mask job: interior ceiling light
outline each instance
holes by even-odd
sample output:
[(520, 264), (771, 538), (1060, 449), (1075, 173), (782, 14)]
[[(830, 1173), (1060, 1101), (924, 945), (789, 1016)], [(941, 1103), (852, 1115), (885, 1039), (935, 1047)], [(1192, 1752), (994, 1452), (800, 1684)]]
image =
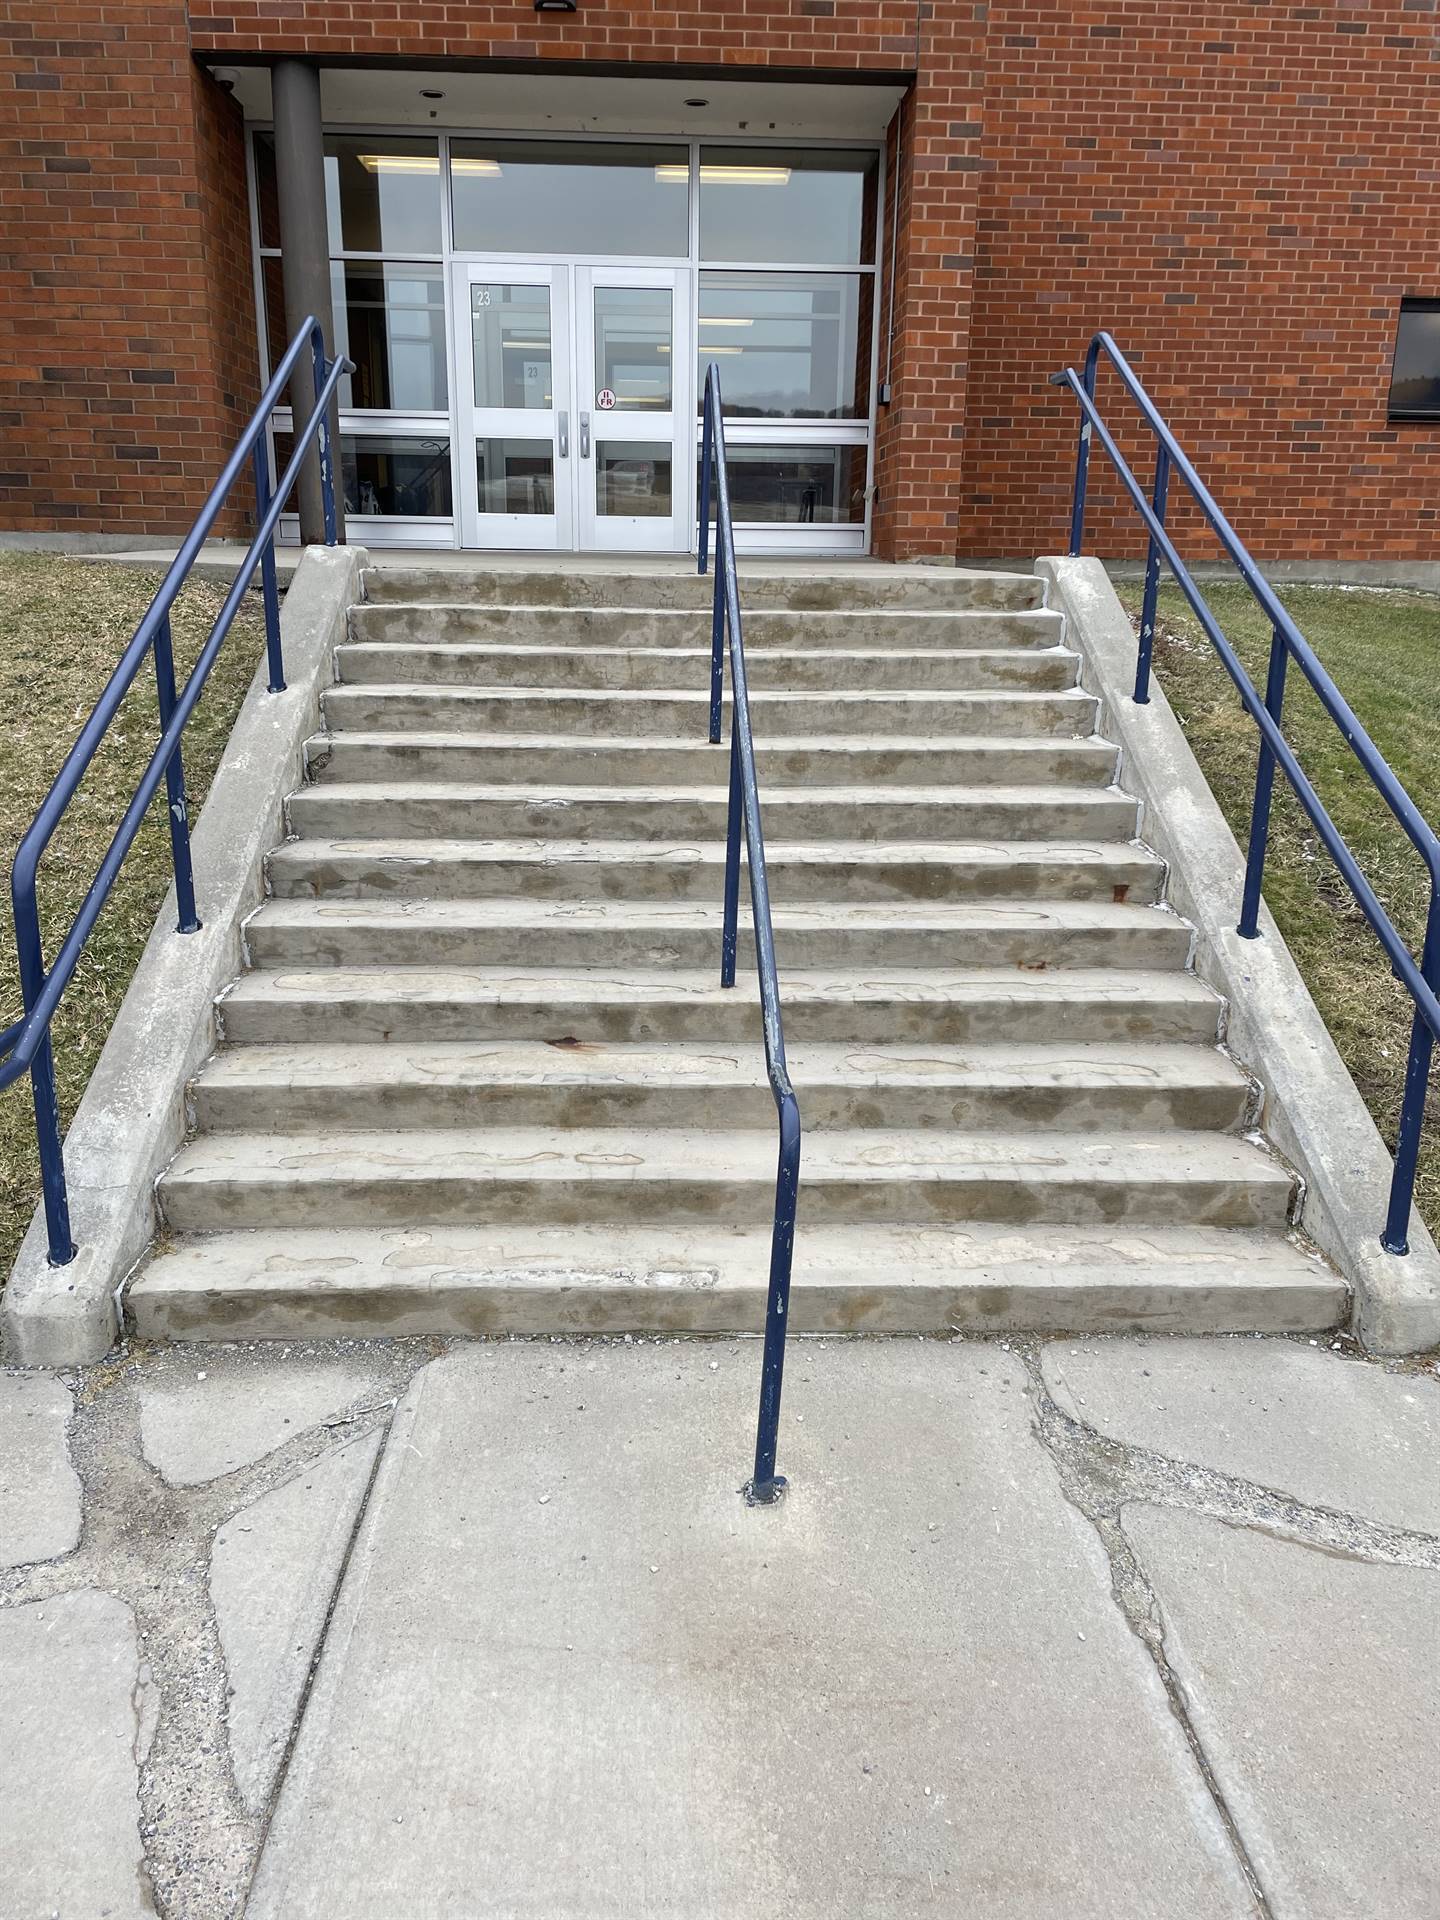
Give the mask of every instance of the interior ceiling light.
[[(362, 154), (357, 157), (362, 167), (375, 174), (419, 175), (438, 174), (440, 163), (437, 155)], [(451, 162), (451, 173), (475, 177), (499, 177), (502, 171), (499, 161), (489, 158), (454, 157)]]
[[(781, 185), (790, 183), (791, 171), (789, 167), (703, 164), (699, 169), (701, 184), (756, 185)], [(662, 164), (655, 167), (656, 182), (679, 184), (689, 184), (689, 166)]]
[(753, 317), (727, 316), (701, 316), (699, 324), (703, 327), (752, 327), (754, 323)]

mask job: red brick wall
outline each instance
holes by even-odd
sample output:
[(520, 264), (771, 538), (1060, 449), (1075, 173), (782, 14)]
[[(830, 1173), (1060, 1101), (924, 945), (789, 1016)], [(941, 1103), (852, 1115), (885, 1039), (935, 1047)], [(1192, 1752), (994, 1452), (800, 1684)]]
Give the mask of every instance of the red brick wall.
[[(1241, 534), (1261, 556), (1440, 559), (1440, 427), (1387, 424), (1386, 399), (1399, 296), (1440, 292), (1440, 53), (1435, 0), (1322, 0), (1321, 4), (1155, 0), (1075, 6), (992, 0), (986, 53), (984, 159), (971, 339), (967, 453), (960, 516), (962, 554), (1023, 555), (1062, 547), (1067, 521), (1076, 409), (1044, 384), (1103, 325), (1116, 335)], [(1097, 453), (1089, 549), (1114, 554), (1136, 550), (1133, 517)], [(1154, 453), (1130, 435), (1147, 484)], [(1114, 377), (1102, 388), (1123, 414)]]
[[(191, 64), (190, 50), (237, 61), (254, 52), (542, 62), (767, 67), (778, 73), (911, 70), (919, 41), (919, 80), (903, 108), (892, 404), (879, 415), (876, 521), (880, 552), (1026, 555), (1064, 538), (1074, 413), (1044, 382), (1103, 323), (1117, 332), (1241, 530), (1263, 555), (1437, 558), (1440, 432), (1383, 417), (1399, 295), (1440, 292), (1440, 68), (1436, 0), (1125, 0), (1081, 6), (1058, 0), (736, 0), (645, 8), (584, 0), (577, 15), (536, 15), (530, 0), (193, 0), (189, 23), (179, 0), (55, 0), (42, 27), (0, 24), (0, 145), (10, 176), (0, 274), (0, 525), (171, 531), (185, 524), (257, 387), (242, 169), (236, 110)], [(1130, 551), (1134, 530), (1097, 468), (1093, 545)]]
[(13, 12), (0, 21), (0, 153), (5, 165), (3, 252), (0, 256), (0, 524), (17, 529), (158, 532), (185, 527), (203, 498), (240, 413), (252, 406), (257, 374), (238, 110), (190, 61), (183, 6), (114, 4), (114, 0), (56, 0), (21, 23)]

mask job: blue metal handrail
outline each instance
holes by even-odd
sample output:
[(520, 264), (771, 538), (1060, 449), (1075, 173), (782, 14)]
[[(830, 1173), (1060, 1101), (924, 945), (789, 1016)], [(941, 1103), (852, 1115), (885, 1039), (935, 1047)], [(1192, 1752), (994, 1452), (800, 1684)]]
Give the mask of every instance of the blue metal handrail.
[(767, 1070), (778, 1113), (779, 1151), (754, 1472), (744, 1491), (750, 1504), (772, 1504), (787, 1484), (775, 1471), (801, 1150), (801, 1116), (787, 1068), (750, 714), (719, 372), (712, 362), (705, 381), (699, 512), (699, 573), (708, 571), (712, 460), (716, 502), (716, 566), (713, 604), (709, 740), (720, 744), (725, 641), (728, 632), (732, 700), (727, 845), (721, 954), (721, 987), (735, 984), (738, 925), (740, 838), (743, 817)]
[[(1440, 841), (1357, 718), (1211, 495), (1112, 337), (1102, 330), (1090, 342), (1082, 378), (1070, 367), (1050, 377), (1073, 394), (1082, 412), (1072, 506), (1069, 553), (1082, 553), (1091, 438), (1098, 438), (1149, 532), (1134, 701), (1148, 703), (1160, 563), (1163, 557), (1226, 669), (1261, 736), (1238, 935), (1256, 939), (1276, 765), (1282, 770), (1415, 1005), (1388, 1210), (1380, 1241), (1386, 1252), (1408, 1253), (1408, 1228), (1433, 1050), (1440, 1024)], [(1288, 661), (1294, 658), (1354, 756), (1419, 854), (1430, 877), (1430, 900), (1419, 964), (1370, 885), (1284, 737), (1281, 727)], [(1178, 475), (1270, 622), (1272, 633), (1266, 692), (1262, 699), (1165, 530), (1171, 474)], [(1156, 466), (1148, 501), (1095, 404), (1096, 382), (1101, 355), (1112, 365), (1157, 439)]]
[[(340, 379), (354, 364), (343, 357), (327, 363), (321, 327), (308, 317), (278, 366), (263, 396), (22, 840), (12, 863), (11, 888), (24, 1016), (0, 1033), (0, 1089), (31, 1072), (50, 1263), (64, 1266), (74, 1258), (50, 1033), (51, 1021), (161, 780), (166, 784), (171, 847), (181, 935), (198, 932), (181, 738), (257, 567), (261, 572), (270, 692), (284, 691), (274, 530), (314, 439), (319, 457), (326, 543), (335, 545), (337, 524), (328, 412)], [(69, 930), (48, 970), (44, 963), (36, 884), (40, 861), (148, 653), (155, 657), (161, 737)], [(248, 458), (252, 464), (258, 528), (183, 689), (177, 693), (170, 616), (172, 605)], [(304, 354), (310, 354), (317, 402), (295, 439), (293, 455), (272, 495), (265, 430)]]

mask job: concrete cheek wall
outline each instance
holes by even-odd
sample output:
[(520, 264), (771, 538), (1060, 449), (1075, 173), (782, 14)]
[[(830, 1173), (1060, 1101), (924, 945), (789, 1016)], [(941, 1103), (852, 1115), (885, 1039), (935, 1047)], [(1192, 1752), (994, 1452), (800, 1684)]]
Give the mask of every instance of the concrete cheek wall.
[(186, 1135), (185, 1090), (190, 1077), (216, 1045), (215, 998), (243, 969), (243, 921), (263, 897), (265, 856), (284, 836), (283, 799), (302, 782), (304, 742), (318, 725), (320, 695), (333, 674), (333, 648), (344, 638), (348, 606), (359, 599), (363, 549), (309, 549), (299, 563), (281, 611), (287, 690), (271, 695), (262, 658), (191, 839), (201, 931), (179, 936), (173, 890), (168, 895), (64, 1144), (77, 1258), (61, 1269), (48, 1265), (43, 1216), (36, 1211), (0, 1306), (0, 1349), (11, 1364), (55, 1366), (94, 1362), (112, 1346), (119, 1328), (118, 1289), (155, 1234), (153, 1184)]
[[(1440, 1343), (1440, 1254), (1418, 1215), (1412, 1212), (1407, 1257), (1385, 1254), (1380, 1242), (1393, 1163), (1267, 909), (1261, 907), (1261, 938), (1242, 941), (1235, 932), (1243, 883), (1243, 858), (1161, 688), (1153, 686), (1150, 704), (1137, 707), (1132, 697), (1137, 642), (1133, 629), (1098, 559), (1037, 560), (1036, 571), (1049, 581), (1047, 600), (1065, 614), (1067, 643), (1082, 655), (1084, 684), (1102, 700), (1101, 730), (1121, 748), (1120, 782), (1142, 802), (1142, 838), (1169, 862), (1168, 900), (1196, 929), (1195, 968), (1228, 1003), (1227, 1045), (1264, 1087), (1263, 1126), (1271, 1140), (1306, 1182), (1298, 1224), (1338, 1269), (1353, 1290), (1353, 1328), (1368, 1349), (1382, 1353), (1420, 1352)], [(1375, 968), (1387, 965), (1377, 943)]]

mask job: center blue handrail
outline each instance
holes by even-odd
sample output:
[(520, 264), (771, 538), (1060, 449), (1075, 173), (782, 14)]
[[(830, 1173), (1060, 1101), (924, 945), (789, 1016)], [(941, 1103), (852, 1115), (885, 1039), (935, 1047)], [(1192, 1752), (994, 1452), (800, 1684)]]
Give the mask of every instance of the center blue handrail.
[(802, 1121), (787, 1066), (750, 713), (719, 372), (711, 362), (705, 380), (699, 511), (699, 574), (707, 573), (709, 560), (711, 476), (713, 463), (716, 507), (716, 565), (713, 603), (709, 740), (719, 745), (721, 734), (725, 643), (727, 635), (731, 677), (731, 743), (721, 962), (721, 987), (734, 986), (738, 935), (739, 864), (742, 823), (745, 839), (767, 1071), (777, 1108), (779, 1132), (776, 1190), (754, 1471), (744, 1490), (751, 1504), (771, 1504), (783, 1493), (786, 1483), (775, 1471), (799, 1177)]
[[(148, 809), (163, 780), (165, 785), (180, 934), (198, 932), (181, 738), (257, 568), (261, 573), (270, 692), (285, 690), (273, 535), (314, 440), (320, 469), (326, 544), (334, 546), (338, 531), (328, 413), (340, 380), (354, 365), (342, 356), (328, 363), (320, 324), (311, 316), (301, 325), (210, 493), (21, 841), (12, 864), (10, 886), (24, 1014), (0, 1033), (0, 1090), (30, 1070), (50, 1263), (65, 1266), (74, 1256), (55, 1082), (51, 1022)], [(155, 661), (161, 730), (157, 745), (51, 966), (45, 966), (37, 894), (39, 864), (148, 653)], [(247, 460), (253, 465), (257, 529), (183, 689), (176, 690), (170, 610)], [(294, 440), (293, 455), (272, 493), (265, 431), (302, 357), (308, 354), (316, 401)]]
[[(1255, 939), (1268, 842), (1275, 767), (1279, 765), (1413, 1002), (1414, 1012), (1388, 1209), (1380, 1243), (1390, 1254), (1408, 1254), (1408, 1231), (1433, 1050), (1440, 1025), (1440, 840), (1360, 722), (1214, 499), (1110, 333), (1101, 330), (1089, 342), (1082, 378), (1071, 366), (1051, 376), (1051, 383), (1071, 391), (1081, 411), (1070, 529), (1070, 555), (1082, 553), (1091, 440), (1098, 439), (1149, 533), (1134, 696), (1137, 705), (1149, 700), (1161, 558), (1180, 586), (1261, 735), (1238, 935)], [(1430, 878), (1430, 899), (1419, 963), (1372, 888), (1285, 738), (1282, 727), (1287, 665), (1294, 658), (1349, 749), (1417, 851)], [(1171, 474), (1177, 474), (1271, 624), (1272, 638), (1265, 696), (1261, 697), (1165, 529)], [(1097, 376), (1102, 357), (1112, 366), (1156, 438), (1156, 464), (1149, 500), (1096, 405)]]

